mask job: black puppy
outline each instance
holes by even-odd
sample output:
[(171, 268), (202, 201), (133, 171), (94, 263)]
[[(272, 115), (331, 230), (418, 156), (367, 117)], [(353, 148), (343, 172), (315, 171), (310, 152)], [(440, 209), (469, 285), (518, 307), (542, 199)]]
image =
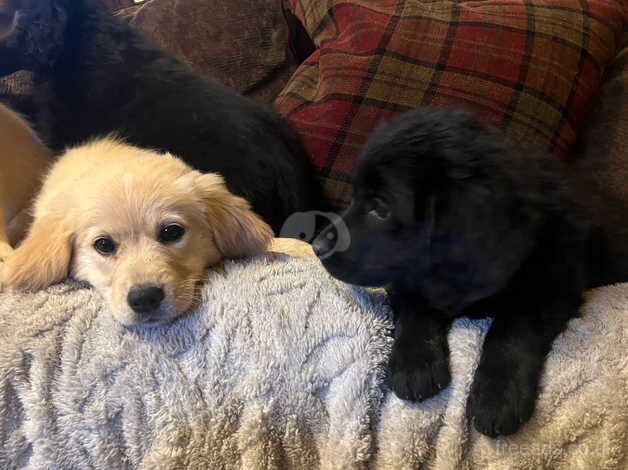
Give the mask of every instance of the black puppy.
[(202, 79), (174, 58), (151, 46), (127, 25), (112, 15), (100, 0), (0, 0), (0, 76), (19, 70), (31, 70), (34, 76), (37, 115), (34, 119), (37, 128), (48, 145), (56, 150), (113, 132), (135, 145), (163, 150), (175, 154), (200, 171), (222, 173), (230, 190), (248, 199), (254, 209), (278, 232), (284, 220), (293, 212), (312, 209), (318, 203), (318, 195), (306, 155), (294, 134), (280, 117), (223, 86)]
[(350, 233), (349, 249), (333, 253), (337, 240), (337, 227), (329, 226), (314, 241), (315, 250), (330, 273), (342, 281), (365, 286), (387, 286), (396, 318), (395, 339), (390, 366), (393, 391), (403, 399), (424, 400), (449, 385), (447, 333), (453, 318), (464, 315), (473, 317), (494, 316), (494, 320), (486, 337), (467, 408), (477, 430), (490, 436), (513, 434), (532, 414), (544, 361), (556, 336), (564, 329), (568, 320), (577, 315), (584, 289), (601, 281), (602, 260), (590, 257), (595, 232), (584, 211), (572, 199), (553, 168), (551, 157), (540, 158), (521, 153), (499, 132), (483, 127), (463, 111), (415, 109), (376, 131), (363, 150), (358, 163), (352, 204), (342, 217)]

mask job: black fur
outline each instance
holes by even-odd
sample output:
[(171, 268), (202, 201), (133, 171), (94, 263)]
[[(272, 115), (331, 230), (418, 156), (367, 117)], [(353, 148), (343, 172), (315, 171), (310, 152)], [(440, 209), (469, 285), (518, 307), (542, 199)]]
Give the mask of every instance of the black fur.
[(19, 18), (15, 31), (0, 41), (0, 76), (23, 68), (34, 73), (37, 115), (34, 120), (44, 140), (56, 151), (94, 137), (114, 133), (135, 145), (163, 150), (175, 154), (200, 171), (222, 173), (230, 190), (248, 199), (254, 209), (278, 232), (284, 220), (292, 213), (311, 209), (318, 205), (319, 197), (306, 154), (289, 126), (277, 115), (219, 84), (202, 79), (174, 58), (151, 46), (127, 25), (112, 15), (99, 0), (10, 0), (2, 13), (6, 16), (16, 10)]
[(350, 249), (326, 257), (333, 249), (337, 227), (329, 226), (313, 243), (327, 270), (335, 277), (356, 285), (387, 286), (396, 319), (395, 341), (390, 364), (392, 388), (401, 399), (424, 400), (449, 385), (447, 331), (456, 316), (493, 317), (470, 394), (468, 412), (479, 432), (492, 436), (513, 434), (532, 414), (544, 360), (558, 334), (578, 312), (584, 289), (597, 283), (601, 262), (590, 256), (595, 227), (586, 211), (577, 204), (557, 173), (551, 156), (525, 155), (498, 132), (482, 126), (463, 111), (424, 109), (413, 110), (375, 132), (364, 148), (358, 164), (352, 204), (343, 216), (351, 237)]

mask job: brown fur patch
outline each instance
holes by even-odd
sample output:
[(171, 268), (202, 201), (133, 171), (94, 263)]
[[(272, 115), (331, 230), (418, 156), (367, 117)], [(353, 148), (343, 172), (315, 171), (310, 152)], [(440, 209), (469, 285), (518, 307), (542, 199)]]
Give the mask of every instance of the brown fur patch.
[(51, 153), (41, 142), (23, 119), (4, 105), (0, 104), (0, 261), (11, 252), (11, 247), (17, 244), (21, 239), (29, 222), (26, 212), (40, 184), (40, 179), (50, 162)]

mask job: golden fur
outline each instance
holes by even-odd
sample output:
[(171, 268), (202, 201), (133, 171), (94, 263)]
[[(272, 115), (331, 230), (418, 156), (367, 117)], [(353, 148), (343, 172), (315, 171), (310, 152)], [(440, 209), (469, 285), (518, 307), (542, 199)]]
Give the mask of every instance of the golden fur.
[(27, 209), (40, 184), (40, 179), (49, 164), (51, 156), (49, 151), (40, 141), (24, 120), (4, 105), (0, 104), (0, 261), (6, 258), (12, 251), (11, 247), (18, 243), (23, 236), (29, 221)]
[[(191, 309), (198, 300), (198, 285), (207, 266), (214, 265), (223, 259), (250, 256), (264, 252), (272, 236), (271, 228), (253, 213), (245, 200), (230, 193), (219, 174), (200, 174), (175, 157), (133, 147), (112, 139), (103, 139), (68, 151), (51, 169), (35, 202), (33, 224), (25, 240), (8, 260), (2, 274), (4, 282), (10, 286), (23, 289), (40, 289), (63, 280), (69, 275), (87, 281), (97, 289), (111, 306), (115, 317), (125, 325), (146, 322), (157, 322), (173, 318)], [(127, 295), (132, 287), (148, 283), (162, 287), (166, 296), (156, 315), (147, 320), (134, 312), (127, 303)], [(161, 226), (176, 223), (186, 229), (183, 238), (175, 243), (163, 244), (156, 238)], [(95, 240), (104, 235), (111, 237), (118, 246), (114, 254), (103, 256), (94, 247)]]

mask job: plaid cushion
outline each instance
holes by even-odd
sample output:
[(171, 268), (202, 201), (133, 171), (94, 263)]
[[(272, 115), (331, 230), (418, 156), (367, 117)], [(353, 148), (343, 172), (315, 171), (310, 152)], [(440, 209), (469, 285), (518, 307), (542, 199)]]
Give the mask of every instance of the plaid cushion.
[(514, 140), (552, 151), (565, 160), (586, 115), (589, 104), (598, 90), (605, 66), (615, 56), (628, 16), (622, 0), (498, 0), (474, 1), (365, 0), (287, 0), (287, 6), (304, 26), (317, 48), (301, 65), (276, 101), (277, 106), (299, 132), (321, 175), (326, 195), (338, 206), (345, 205), (350, 197), (351, 179), (357, 153), (373, 129), (381, 122), (418, 105), (461, 106), (470, 110), (486, 123), (500, 127)]

